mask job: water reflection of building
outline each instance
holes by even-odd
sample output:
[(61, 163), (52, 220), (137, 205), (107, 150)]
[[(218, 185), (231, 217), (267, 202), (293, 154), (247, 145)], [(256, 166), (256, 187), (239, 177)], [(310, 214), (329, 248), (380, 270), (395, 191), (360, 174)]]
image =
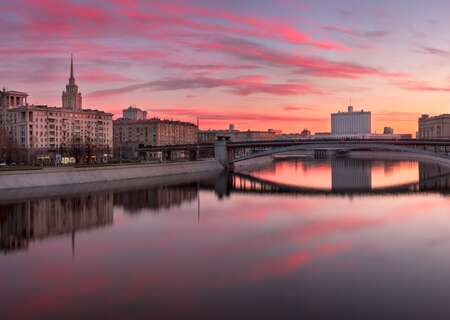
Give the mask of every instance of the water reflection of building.
[(164, 186), (147, 189), (122, 192), (102, 192), (89, 195), (23, 201), (18, 203), (0, 205), (0, 252), (6, 253), (16, 250), (28, 248), (30, 242), (47, 238), (53, 236), (68, 234), (73, 234), (77, 231), (97, 228), (113, 224), (113, 205), (123, 206), (126, 212), (131, 214), (136, 213), (145, 208), (155, 212), (162, 208), (169, 208), (173, 206), (179, 206), (183, 203), (195, 200), (198, 196), (198, 183), (174, 186)]
[(139, 212), (143, 209), (151, 209), (156, 210), (168, 208), (175, 206), (180, 206), (182, 203), (194, 201), (198, 195), (198, 187), (196, 182), (192, 184), (187, 184), (175, 186), (168, 186), (142, 190), (136, 190), (138, 191), (116, 193), (114, 196), (114, 204), (123, 206), (127, 213), (134, 214)]
[(385, 176), (387, 176), (392, 175), (395, 171), (395, 169), (399, 166), (399, 162), (393, 161), (384, 161), (383, 164), (384, 172)]
[(443, 190), (450, 189), (450, 167), (443, 167), (436, 164), (424, 163), (419, 163), (419, 184), (421, 190), (434, 190), (438, 189)]
[(83, 230), (105, 226), (113, 223), (113, 198), (112, 193), (103, 193), (98, 194), (67, 198), (47, 199), (30, 200), (14, 204), (0, 205), (0, 251), (7, 252), (28, 247), (29, 242), (36, 240), (44, 239), (51, 236), (69, 234), (79, 230)]
[(371, 190), (371, 171), (372, 167), (370, 161), (363, 160), (359, 160), (343, 158), (336, 158), (331, 160), (332, 178), (332, 188), (334, 191), (347, 190)]

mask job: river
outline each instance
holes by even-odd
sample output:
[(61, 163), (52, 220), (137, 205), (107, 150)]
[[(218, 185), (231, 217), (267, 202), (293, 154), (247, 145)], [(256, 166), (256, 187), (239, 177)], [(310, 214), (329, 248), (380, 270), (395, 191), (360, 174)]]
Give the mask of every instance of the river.
[(2, 319), (70, 319), (93, 318), (116, 319), (439, 319), (449, 319), (450, 266), (450, 169), (415, 161), (394, 161), (343, 159), (312, 160), (294, 158), (277, 160), (271, 165), (239, 174), (211, 176), (178, 184), (144, 185), (97, 192), (71, 194), (0, 202), (0, 313)]

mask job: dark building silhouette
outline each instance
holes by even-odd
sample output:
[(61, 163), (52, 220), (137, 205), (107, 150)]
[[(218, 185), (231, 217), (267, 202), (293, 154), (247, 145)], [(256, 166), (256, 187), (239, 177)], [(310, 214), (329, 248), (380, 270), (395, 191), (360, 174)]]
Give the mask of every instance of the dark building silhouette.
[(16, 250), (27, 248), (30, 242), (37, 240), (41, 240), (52, 236), (70, 234), (80, 230), (85, 230), (97, 228), (113, 224), (113, 197), (112, 193), (101, 193), (97, 194), (66, 198), (46, 199), (30, 200), (14, 204), (0, 205), (0, 251), (5, 253)]
[(440, 166), (436, 164), (424, 163), (419, 163), (419, 184), (420, 190), (426, 191), (427, 190), (443, 190), (441, 191), (447, 190), (447, 193), (450, 189), (450, 168)]
[(332, 189), (335, 191), (358, 190), (370, 190), (372, 186), (371, 180), (372, 176), (371, 174), (372, 166), (370, 161), (350, 159), (344, 158), (337, 158), (331, 160), (332, 175)]
[(161, 209), (166, 209), (175, 206), (179, 206), (186, 202), (190, 202), (196, 200), (198, 196), (198, 187), (196, 183), (192, 184), (187, 184), (175, 186), (168, 186), (129, 192), (123, 192), (114, 194), (114, 205), (121, 205), (128, 214), (136, 214), (145, 209), (152, 209), (156, 213)]

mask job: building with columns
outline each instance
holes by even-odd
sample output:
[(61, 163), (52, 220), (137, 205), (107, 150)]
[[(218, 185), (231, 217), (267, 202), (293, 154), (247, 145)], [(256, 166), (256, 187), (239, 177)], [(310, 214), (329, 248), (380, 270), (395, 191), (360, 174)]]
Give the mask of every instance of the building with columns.
[(4, 87), (0, 94), (0, 129), (6, 130), (7, 110), (14, 107), (19, 106), (27, 105), (27, 100), (28, 94), (23, 92), (15, 91), (8, 91)]
[(424, 114), (419, 118), (418, 122), (418, 126), (417, 139), (441, 139), (445, 138), (446, 139), (450, 138), (450, 114), (444, 114), (436, 116), (429, 116), (428, 114)]
[(78, 161), (85, 161), (86, 156), (84, 150), (89, 150), (89, 161), (103, 161), (112, 156), (113, 140), (112, 114), (103, 111), (92, 109), (82, 109), (81, 101), (81, 95), (76, 84), (73, 69), (73, 61), (71, 57), (69, 82), (62, 96), (63, 107), (49, 107), (45, 105), (33, 105), (27, 103), (27, 94), (22, 92), (2, 90), (1, 94), (0, 117), (0, 124), (15, 144), (18, 149), (27, 153), (26, 159), (22, 159), (18, 161), (30, 162), (37, 158), (46, 159), (53, 162), (63, 157), (76, 157)]
[(4, 87), (3, 89), (0, 93), (0, 106), (10, 107), (26, 105), (27, 104), (27, 100), (28, 94), (23, 92), (13, 91), (7, 91)]

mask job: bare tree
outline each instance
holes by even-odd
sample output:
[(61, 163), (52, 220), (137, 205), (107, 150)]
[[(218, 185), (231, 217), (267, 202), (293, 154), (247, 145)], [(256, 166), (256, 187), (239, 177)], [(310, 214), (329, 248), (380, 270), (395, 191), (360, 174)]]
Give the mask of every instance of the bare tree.
[(9, 138), (7, 133), (5, 129), (0, 129), (0, 161), (5, 161), (6, 159), (6, 151), (8, 146)]
[(76, 136), (73, 136), (72, 139), (69, 152), (70, 156), (75, 158), (76, 163), (80, 163), (84, 156), (84, 151), (81, 144), (80, 137)]
[(8, 163), (17, 161), (19, 159), (18, 154), (18, 148), (16, 144), (8, 133), (5, 129), (0, 129), (0, 156), (2, 161), (4, 161), (8, 162)]
[(90, 137), (86, 137), (86, 140), (84, 145), (85, 149), (85, 151), (87, 159), (87, 163), (91, 163), (92, 158), (95, 154), (95, 146), (92, 142), (91, 138)]

